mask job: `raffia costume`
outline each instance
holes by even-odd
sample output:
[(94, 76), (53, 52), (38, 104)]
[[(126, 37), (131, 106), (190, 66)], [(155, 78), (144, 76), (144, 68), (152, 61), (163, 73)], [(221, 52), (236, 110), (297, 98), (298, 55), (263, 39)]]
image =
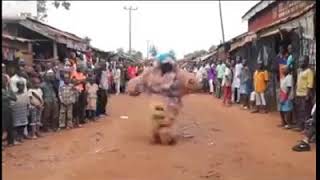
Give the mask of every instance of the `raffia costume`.
[(149, 94), (151, 97), (151, 109), (152, 131), (152, 138), (153, 142), (157, 143), (166, 144), (166, 145), (170, 144), (175, 143), (176, 139), (176, 133), (174, 129), (175, 122), (178, 115), (182, 106), (181, 98), (185, 95), (193, 92), (200, 89), (200, 83), (196, 79), (195, 75), (178, 68), (173, 61), (168, 61), (172, 66), (172, 71), (164, 73), (161, 67), (162, 62), (158, 63), (153, 67), (148, 68), (144, 70), (142, 74), (132, 79), (128, 82), (127, 91), (131, 96), (136, 96), (143, 92)]

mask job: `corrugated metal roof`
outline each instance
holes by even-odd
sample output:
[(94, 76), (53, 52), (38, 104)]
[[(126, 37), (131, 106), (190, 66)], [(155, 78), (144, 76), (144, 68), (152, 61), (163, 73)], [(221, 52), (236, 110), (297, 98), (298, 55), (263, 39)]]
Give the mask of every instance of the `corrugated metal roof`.
[(229, 52), (235, 51), (234, 50), (239, 48), (252, 41), (257, 38), (257, 35), (255, 33), (251, 32), (248, 33), (247, 32), (245, 36), (241, 36), (241, 38), (239, 38), (232, 42), (230, 46)]
[(211, 52), (213, 53), (210, 53), (204, 56), (200, 57), (200, 61), (203, 61), (209, 58), (214, 55), (215, 52)]
[(28, 18), (5, 18), (4, 17), (3, 22), (12, 23), (16, 23), (24, 27), (40, 34), (50, 39), (59, 43), (64, 44), (69, 48), (74, 49), (80, 51), (86, 51), (87, 49), (87, 45), (85, 40), (75, 35), (68, 32), (63, 31), (46, 24), (43, 23), (31, 18), (27, 17)]
[(96, 51), (104, 53), (112, 53), (109, 51), (101, 50), (101, 49), (91, 46), (88, 46), (95, 51)]
[(41, 28), (43, 28), (43, 29), (48, 31), (49, 33), (50, 31), (55, 33), (66, 37), (74, 40), (82, 42), (83, 41), (85, 40), (79, 37), (74, 34), (64, 31), (58, 29), (49, 25), (36, 20), (28, 17), (28, 18), (25, 19), (28, 20), (36, 24)]
[(33, 42), (33, 40), (29, 39), (27, 39), (19, 37), (13, 36), (6, 34), (2, 34), (2, 38), (13, 40), (21, 42)]
[(259, 12), (263, 10), (273, 3), (277, 1), (275, 0), (262, 0), (259, 2), (247, 11), (242, 17), (243, 20), (248, 20), (254, 16)]
[(271, 24), (261, 28), (257, 30), (256, 31), (257, 35), (258, 34), (267, 29), (274, 27), (274, 26), (282, 24), (299, 17), (305, 14), (311, 10), (315, 7), (316, 3), (312, 4), (308, 6), (302, 11), (296, 12), (298, 13), (293, 14), (286, 18), (282, 19), (279, 20), (274, 22)]

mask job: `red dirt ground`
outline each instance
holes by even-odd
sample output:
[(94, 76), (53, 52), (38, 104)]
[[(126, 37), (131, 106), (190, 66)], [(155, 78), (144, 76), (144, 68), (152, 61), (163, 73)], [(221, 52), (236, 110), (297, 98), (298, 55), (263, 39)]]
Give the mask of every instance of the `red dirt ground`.
[[(147, 96), (133, 97), (123, 95), (111, 97), (110, 112), (111, 116), (96, 123), (90, 123), (79, 129), (67, 130), (56, 133), (48, 134), (41, 139), (27, 141), (21, 145), (5, 149), (2, 153), (4, 161), (2, 165), (3, 179), (8, 180), (105, 180), (109, 179), (116, 180), (200, 180), (205, 179), (218, 180), (313, 180), (316, 176), (316, 152), (314, 144), (311, 152), (298, 153), (291, 151), (291, 147), (303, 136), (298, 133), (281, 129), (276, 126), (280, 121), (278, 114), (252, 114), (247, 111), (240, 110), (239, 106), (223, 107), (220, 100), (208, 95), (191, 95), (184, 98), (184, 107), (178, 122), (180, 132), (194, 136), (182, 139), (174, 146), (150, 145), (149, 140), (149, 123), (147, 111), (149, 110), (148, 100)], [(128, 119), (120, 119), (122, 115), (128, 116)]]

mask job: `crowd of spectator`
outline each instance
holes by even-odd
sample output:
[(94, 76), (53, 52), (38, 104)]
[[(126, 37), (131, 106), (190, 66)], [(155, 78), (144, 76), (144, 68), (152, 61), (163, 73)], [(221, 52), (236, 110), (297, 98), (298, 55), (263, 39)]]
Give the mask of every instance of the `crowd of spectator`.
[(19, 60), (14, 73), (9, 75), (6, 70), (6, 65), (2, 63), (2, 115), (3, 139), (7, 141), (6, 145), (9, 146), (21, 144), (24, 140), (41, 138), (43, 133), (60, 131), (64, 129), (79, 128), (89, 122), (94, 122), (108, 115), (107, 107), (110, 94), (114, 94), (118, 95), (125, 91), (125, 85), (127, 81), (143, 71), (143, 67), (134, 65), (129, 63), (119, 63), (102, 60), (93, 64), (92, 61), (83, 62), (75, 53), (71, 53), (70, 57), (62, 61), (57, 60), (44, 63), (36, 63), (33, 65), (27, 65), (23, 59)]
[(315, 76), (315, 72), (309, 65), (309, 57), (305, 55), (298, 60), (294, 59), (292, 55), (292, 47), (290, 44), (286, 49), (281, 47), (278, 55), (275, 61), (276, 67), (276, 71), (268, 71), (264, 63), (259, 61), (254, 71), (250, 71), (247, 61), (238, 56), (234, 59), (229, 59), (225, 61), (217, 60), (213, 60), (207, 63), (199, 63), (190, 68), (185, 68), (186, 71), (194, 72), (199, 81), (203, 83), (203, 92), (207, 92), (222, 100), (224, 106), (230, 106), (233, 104), (241, 104), (241, 109), (249, 110), (253, 113), (268, 113), (268, 100), (266, 97), (267, 89), (270, 88), (270, 80), (271, 75), (275, 75), (279, 83), (277, 89), (279, 89), (277, 96), (281, 122), (279, 127), (296, 131), (303, 132), (307, 137), (293, 148), (294, 151), (305, 151), (310, 150), (309, 142), (315, 141), (315, 113), (310, 114), (313, 105), (315, 110), (316, 101), (314, 80)]

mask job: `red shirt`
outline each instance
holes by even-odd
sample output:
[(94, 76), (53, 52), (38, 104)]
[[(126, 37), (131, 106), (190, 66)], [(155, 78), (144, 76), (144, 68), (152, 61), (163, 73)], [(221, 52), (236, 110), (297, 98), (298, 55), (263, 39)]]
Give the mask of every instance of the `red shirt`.
[(129, 66), (127, 71), (128, 73), (129, 78), (131, 79), (135, 77), (136, 77), (136, 68), (132, 66)]

